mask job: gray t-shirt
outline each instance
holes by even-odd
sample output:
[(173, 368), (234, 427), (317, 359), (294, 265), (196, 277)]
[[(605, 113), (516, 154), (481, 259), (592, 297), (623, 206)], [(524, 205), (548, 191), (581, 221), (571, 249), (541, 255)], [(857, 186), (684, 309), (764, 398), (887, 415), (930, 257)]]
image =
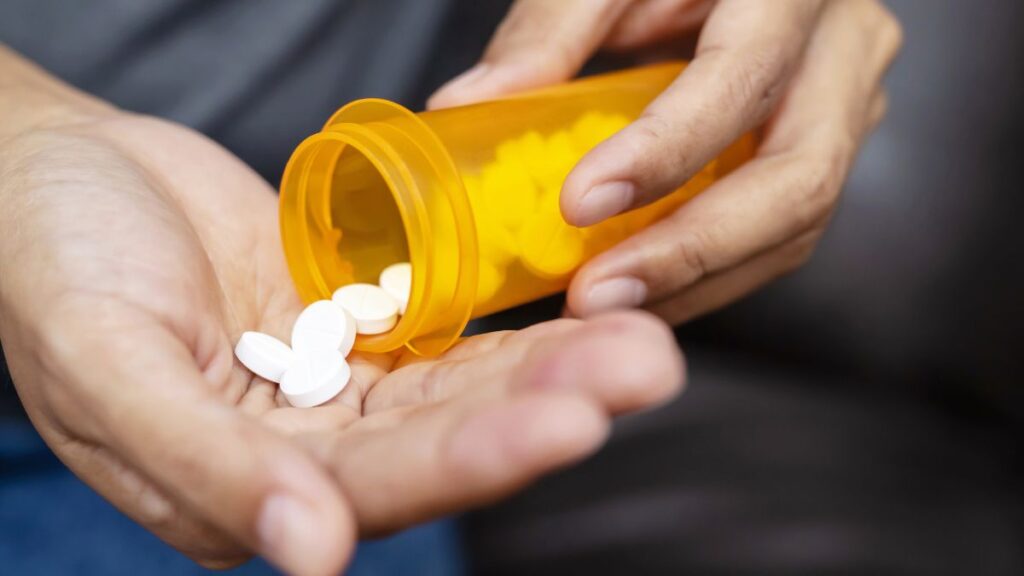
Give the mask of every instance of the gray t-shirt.
[[(389, 98), (419, 109), (433, 88), (474, 62), (511, 1), (507, 0), (132, 0), (3, 0), (0, 4), (0, 41), (77, 87), (128, 109), (171, 119), (196, 128), (229, 148), (275, 185), (294, 146), (318, 129), (333, 111), (346, 102), (368, 96)], [(0, 365), (0, 412), (11, 409), (11, 386), (5, 370)]]
[(0, 5), (0, 40), (70, 83), (128, 109), (152, 114), (188, 124), (221, 142), (275, 183), (291, 149), (304, 137), (317, 130), (335, 108), (353, 99), (370, 96), (385, 97), (416, 107), (442, 81), (473, 63), (508, 5), (508, 0), (183, 0), (91, 0), (83, 2), (56, 0), (4, 0)]

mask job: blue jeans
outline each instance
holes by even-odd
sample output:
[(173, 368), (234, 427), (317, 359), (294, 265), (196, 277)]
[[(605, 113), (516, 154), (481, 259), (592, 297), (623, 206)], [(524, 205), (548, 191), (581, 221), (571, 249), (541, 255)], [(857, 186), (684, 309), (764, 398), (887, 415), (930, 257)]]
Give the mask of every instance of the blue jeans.
[[(194, 564), (123, 515), (81, 482), (53, 456), (28, 422), (20, 419), (0, 419), (0, 573), (30, 575), (76, 574), (80, 575), (207, 574), (206, 570)], [(418, 527), (380, 541), (360, 543), (354, 560), (347, 573), (355, 576), (405, 574), (450, 576), (465, 574), (464, 560), (456, 522), (447, 520)], [(277, 574), (267, 563), (256, 560), (228, 573), (243, 575)]]

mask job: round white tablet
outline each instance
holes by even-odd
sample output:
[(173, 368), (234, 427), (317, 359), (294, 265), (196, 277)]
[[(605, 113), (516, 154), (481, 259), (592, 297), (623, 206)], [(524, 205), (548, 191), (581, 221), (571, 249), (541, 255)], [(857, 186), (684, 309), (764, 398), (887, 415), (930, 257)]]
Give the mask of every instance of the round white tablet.
[(333, 294), (333, 301), (347, 310), (355, 320), (358, 333), (369, 335), (380, 334), (391, 330), (396, 324), (399, 310), (397, 302), (379, 286), (368, 284), (351, 284), (340, 288)]
[(395, 299), (399, 306), (399, 313), (405, 314), (411, 292), (412, 272), (412, 268), (411, 264), (406, 262), (391, 265), (383, 270), (379, 278), (379, 284), (391, 297)]
[(255, 332), (244, 332), (235, 347), (235, 355), (243, 365), (258, 376), (275, 383), (279, 383), (283, 375), (294, 360), (294, 353), (286, 344), (275, 338), (266, 334)]
[(291, 341), (293, 350), (299, 353), (320, 350), (339, 350), (343, 356), (347, 356), (353, 347), (356, 335), (355, 319), (342, 307), (330, 300), (321, 300), (310, 305), (299, 315), (293, 327)]
[(339, 394), (349, 382), (351, 375), (351, 369), (342, 354), (336, 350), (320, 350), (296, 354), (295, 363), (285, 372), (280, 384), (280, 388), (285, 397), (292, 406), (302, 408), (318, 406), (330, 400)]

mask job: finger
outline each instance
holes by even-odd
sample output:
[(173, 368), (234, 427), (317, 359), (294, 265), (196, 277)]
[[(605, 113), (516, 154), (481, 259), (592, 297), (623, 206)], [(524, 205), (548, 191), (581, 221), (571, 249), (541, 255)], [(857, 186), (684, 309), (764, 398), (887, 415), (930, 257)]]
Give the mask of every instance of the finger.
[(605, 41), (604, 47), (614, 50), (629, 50), (661, 43), (677, 37), (687, 32), (695, 30), (704, 22), (713, 9), (715, 2), (711, 0), (648, 0), (636, 4), (621, 17)]
[(832, 157), (795, 153), (759, 158), (745, 165), (674, 213), (643, 230), (587, 263), (575, 276), (568, 291), (567, 303), (576, 316), (587, 317), (611, 309), (634, 307), (666, 298), (708, 276), (736, 265), (761, 251), (781, 245), (819, 221), (830, 208), (839, 190)]
[[(333, 466), (339, 482), (351, 497), (361, 526), (373, 532), (384, 531), (500, 498), (543, 474), (588, 455), (607, 438), (608, 412), (638, 403), (648, 405), (654, 395), (663, 400), (667, 391), (678, 391), (683, 373), (678, 351), (664, 325), (641, 313), (609, 315), (593, 333), (571, 331), (560, 337), (540, 338), (517, 358), (516, 371), (506, 387), (488, 394), (461, 394), (407, 413), (399, 426), (376, 427), (370, 432), (360, 431), (362, 424), (371, 425), (376, 417), (390, 418), (391, 409), (370, 416), (346, 433), (320, 438), (313, 444), (320, 457)], [(651, 378), (651, 366), (657, 367), (660, 391), (652, 395), (652, 386), (634, 384)], [(621, 346), (650, 331), (659, 333), (658, 343), (644, 337), (634, 346)], [(454, 367), (446, 374), (453, 379), (464, 376)], [(581, 381), (591, 381), (586, 388), (592, 393), (580, 393)], [(653, 348), (661, 353), (642, 353)], [(632, 391), (614, 390), (615, 385)], [(609, 345), (618, 345), (612, 355)]]
[(360, 527), (366, 535), (377, 535), (492, 501), (513, 492), (544, 473), (566, 465), (592, 453), (607, 438), (609, 419), (593, 402), (572, 393), (527, 396), (506, 402), (494, 402), (469, 410), (459, 405), (468, 401), (432, 405), (412, 412), (400, 425), (342, 434), (332, 441), (314, 437), (307, 438), (326, 466), (333, 466), (338, 482), (351, 498)]
[(722, 0), (705, 23), (695, 59), (673, 85), (650, 104), (639, 119), (592, 150), (568, 176), (561, 194), (561, 210), (567, 222), (579, 226), (590, 226), (619, 213), (649, 203), (680, 187), (733, 141), (762, 122), (775, 107), (792, 74), (796, 71), (819, 12), (821, 1), (789, 0), (766, 2), (759, 0)]
[[(761, 151), (767, 154), (783, 153), (803, 145), (807, 147), (826, 139), (844, 138), (851, 147), (864, 138), (870, 130), (871, 112), (885, 112), (874, 108), (885, 104), (878, 101), (882, 81), (902, 46), (902, 32), (899, 22), (883, 7), (873, 0), (845, 0), (828, 3), (799, 73), (773, 121)], [(848, 66), (853, 61), (860, 62), (857, 66)], [(841, 75), (835, 70), (845, 70)]]
[(791, 241), (757, 256), (735, 267), (708, 277), (680, 293), (666, 300), (649, 305), (646, 309), (671, 324), (681, 324), (701, 315), (709, 313), (737, 300), (764, 285), (799, 268), (809, 260), (823, 231), (818, 227)]
[(527, 389), (544, 391), (579, 390), (593, 396), (613, 415), (646, 409), (669, 400), (680, 392), (685, 382), (685, 365), (674, 336), (668, 326), (648, 315), (611, 313), (584, 323), (581, 329), (564, 335), (560, 340), (569, 342), (556, 354), (545, 352), (547, 356), (546, 364), (538, 368), (538, 377), (525, 381)]
[[(761, 252), (783, 244), (809, 230), (830, 213), (859, 143), (866, 134), (867, 110), (897, 43), (881, 51), (874, 44), (888, 41), (891, 35), (863, 21), (853, 18), (844, 11), (831, 11), (841, 3), (835, 3), (826, 11), (805, 62), (755, 158), (664, 219), (589, 262), (574, 278), (567, 299), (574, 313), (582, 317), (606, 310), (662, 300), (709, 275), (729, 269)], [(846, 75), (834, 73), (848, 63), (850, 54), (869, 50), (878, 56)]]
[(381, 380), (366, 397), (366, 414), (377, 413), (400, 406), (418, 405), (446, 400), (473, 388), (484, 389), (488, 392), (500, 391), (523, 358), (541, 336), (567, 331), (577, 327), (576, 323), (556, 321), (542, 323), (518, 332), (506, 331), (475, 336), (466, 339), (439, 358), (421, 358), (404, 364)]
[(191, 354), (174, 335), (142, 316), (80, 336), (73, 346), (59, 346), (62, 366), (75, 366), (85, 394), (83, 412), (98, 430), (92, 442), (107, 446), (174, 500), (183, 503), (188, 511), (199, 516), (291, 574), (322, 574), (338, 572), (347, 560), (355, 537), (349, 510), (328, 475), (299, 448), (218, 400), (212, 391), (212, 383), (205, 381)]
[(428, 101), (428, 108), (433, 109), (460, 105), (560, 82), (575, 76), (600, 45), (621, 15), (631, 4), (632, 0), (518, 0), (500, 26), (487, 49), (481, 62), (437, 91)]
[[(516, 333), (511, 330), (503, 330), (475, 335), (463, 338), (451, 348), (445, 352), (443, 357), (447, 361), (469, 359), (500, 347), (510, 335)], [(410, 352), (405, 352), (394, 365), (394, 370), (413, 364), (433, 361), (437, 358), (420, 356)]]
[[(367, 399), (367, 413), (381, 412), (395, 407), (445, 401), (469, 393), (493, 397), (507, 394), (513, 389), (554, 390), (574, 391), (596, 399), (609, 412), (615, 414), (647, 407), (676, 394), (682, 385), (681, 356), (673, 336), (664, 324), (644, 314), (620, 313), (594, 319), (588, 322), (565, 319), (548, 322), (505, 336), (502, 345), (477, 356), (456, 360), (441, 359), (437, 361), (409, 365), (384, 378), (371, 392)], [(547, 372), (534, 373), (524, 366), (541, 356), (548, 358)]]

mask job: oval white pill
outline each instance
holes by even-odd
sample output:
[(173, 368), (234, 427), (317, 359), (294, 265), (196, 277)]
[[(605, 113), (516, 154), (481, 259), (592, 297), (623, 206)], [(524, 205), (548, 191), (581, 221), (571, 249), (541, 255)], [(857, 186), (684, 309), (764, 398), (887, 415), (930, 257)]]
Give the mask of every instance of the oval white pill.
[(405, 262), (391, 265), (384, 269), (379, 278), (379, 285), (398, 303), (400, 314), (405, 314), (411, 292), (412, 272), (412, 267), (410, 263)]
[(340, 288), (333, 294), (333, 301), (347, 310), (355, 320), (358, 334), (371, 335), (380, 334), (392, 329), (396, 324), (399, 311), (397, 301), (380, 287), (372, 284), (351, 284)]
[(293, 327), (291, 338), (292, 347), (295, 352), (309, 352), (319, 350), (338, 350), (345, 357), (351, 352), (356, 336), (356, 326), (354, 318), (343, 308), (331, 300), (322, 300), (309, 305), (298, 317)]
[(292, 366), (285, 372), (280, 384), (280, 389), (289, 403), (294, 407), (307, 408), (320, 405), (332, 399), (345, 388), (351, 378), (351, 369), (342, 354), (336, 350), (321, 350), (309, 352), (298, 353)]
[(258, 376), (275, 383), (279, 383), (284, 373), (294, 361), (294, 352), (283, 342), (266, 334), (255, 332), (244, 332), (235, 347), (235, 355), (243, 365)]

